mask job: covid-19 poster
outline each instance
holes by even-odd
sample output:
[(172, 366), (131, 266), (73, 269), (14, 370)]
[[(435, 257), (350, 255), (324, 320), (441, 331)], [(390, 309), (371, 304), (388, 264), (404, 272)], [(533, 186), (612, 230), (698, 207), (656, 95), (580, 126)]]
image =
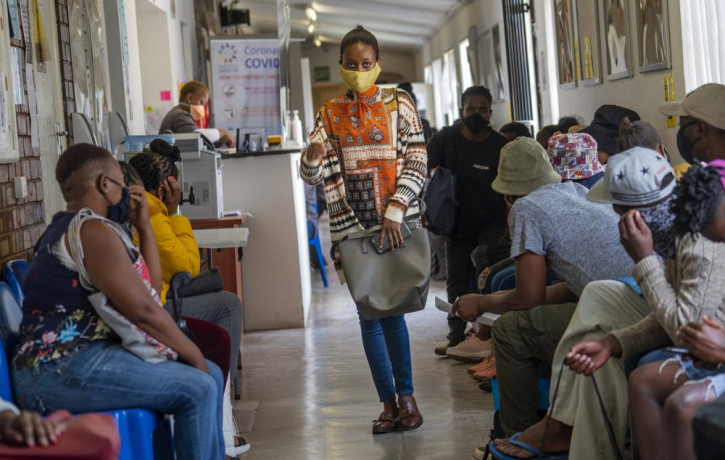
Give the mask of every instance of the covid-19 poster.
[(273, 134), (281, 134), (279, 58), (279, 41), (275, 39), (214, 39), (210, 43), (212, 86), (212, 102), (214, 122), (213, 126), (224, 128), (234, 133), (239, 130), (241, 143), (245, 134), (259, 135), (261, 139)]

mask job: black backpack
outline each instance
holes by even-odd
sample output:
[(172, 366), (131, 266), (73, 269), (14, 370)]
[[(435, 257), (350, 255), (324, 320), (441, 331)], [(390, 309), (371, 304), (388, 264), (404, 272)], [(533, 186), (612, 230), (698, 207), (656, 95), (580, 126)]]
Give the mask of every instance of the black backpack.
[(455, 174), (449, 169), (443, 166), (439, 166), (432, 177), (424, 195), (424, 200), (426, 204), (426, 210), (425, 214), (429, 222), (429, 227), (434, 233), (448, 236), (453, 234), (456, 227), (457, 207), (458, 203), (457, 196), (457, 183)]
[(433, 233), (448, 236), (454, 235), (456, 229), (458, 208), (457, 180), (455, 170), (457, 157), (459, 149), (453, 129), (458, 129), (455, 125), (446, 132), (442, 132), (437, 135), (445, 135), (444, 154), (443, 163), (437, 167), (423, 195), (426, 206), (425, 215), (429, 222), (429, 228)]

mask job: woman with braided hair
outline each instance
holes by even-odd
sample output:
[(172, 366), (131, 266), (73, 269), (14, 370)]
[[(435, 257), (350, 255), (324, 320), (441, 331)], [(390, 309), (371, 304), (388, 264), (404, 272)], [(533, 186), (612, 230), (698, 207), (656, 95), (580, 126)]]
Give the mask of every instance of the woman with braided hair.
[[(146, 151), (132, 157), (128, 162), (138, 173), (145, 189), (148, 203), (150, 220), (156, 239), (161, 266), (162, 283), (161, 300), (168, 312), (172, 312), (173, 307), (167, 299), (171, 276), (180, 271), (187, 271), (195, 278), (200, 272), (200, 260), (199, 249), (194, 236), (189, 219), (179, 214), (178, 209), (180, 201), (179, 171), (175, 163), (181, 159), (178, 147), (169, 145), (166, 141), (158, 139), (150, 144), (151, 151)], [(228, 332), (231, 340), (231, 357), (230, 368), (235, 371), (241, 344), (242, 312), (241, 302), (235, 294), (227, 291), (217, 291), (183, 297), (183, 315), (211, 322), (220, 326)], [(229, 396), (229, 385), (227, 380), (223, 409), (226, 453), (233, 458), (247, 451), (250, 447), (243, 438), (235, 436)]]
[[(722, 321), (725, 314), (725, 300), (720, 293), (708, 310), (716, 308), (715, 313), (719, 320), (711, 319), (704, 310), (696, 315), (699, 320), (683, 325), (676, 334), (676, 342), (690, 349), (685, 356), (678, 354), (667, 360), (649, 363), (635, 370), (629, 380), (629, 388), (633, 433), (642, 459), (695, 459), (691, 425), (695, 413), (700, 406), (725, 394), (725, 370), (721, 367), (725, 359), (725, 326)], [(684, 242), (689, 238), (706, 238), (717, 251), (711, 254), (711, 264), (719, 267), (709, 273), (713, 283), (722, 284), (725, 273), (724, 247), (725, 239), (725, 160), (715, 160), (708, 166), (694, 165), (683, 177), (676, 191), (677, 199), (673, 207), (676, 214), (675, 227)], [(707, 254), (696, 254), (692, 261), (707, 259)], [(701, 285), (701, 291), (707, 290), (708, 285)]]

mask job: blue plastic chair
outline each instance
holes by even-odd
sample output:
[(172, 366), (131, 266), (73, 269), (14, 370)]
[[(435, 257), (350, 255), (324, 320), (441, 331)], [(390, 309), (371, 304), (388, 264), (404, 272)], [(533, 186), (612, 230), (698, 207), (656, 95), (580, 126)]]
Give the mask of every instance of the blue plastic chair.
[(319, 236), (319, 230), (312, 239), (309, 240), (309, 245), (314, 249), (317, 259), (318, 263), (324, 286), (324, 287), (328, 287), (328, 282), (326, 274), (325, 260), (324, 259), (320, 241)]
[[(135, 408), (104, 411), (113, 416), (121, 438), (121, 445), (119, 460), (154, 460), (154, 458), (173, 458), (173, 446), (172, 442), (167, 442), (168, 447), (159, 445), (156, 457), (154, 453), (154, 430), (158, 427), (166, 433), (156, 434), (166, 439), (172, 440), (169, 422), (159, 425), (165, 421), (163, 414), (145, 409)], [(22, 310), (16, 298), (8, 284), (0, 281), (0, 338), (4, 349), (0, 361), (0, 395), (9, 397), (13, 401), (9, 375), (8, 362), (5, 350), (14, 350), (19, 334), (19, 327), (22, 317)]]
[(22, 282), (29, 267), (29, 263), (23, 259), (17, 259), (7, 262), (3, 270), (3, 276), (9, 286), (19, 305), (23, 305), (24, 293), (22, 286)]
[[(309, 238), (308, 242), (310, 247), (314, 249), (320, 271), (322, 277), (324, 288), (329, 286), (326, 274), (325, 262), (321, 246), (319, 235), (319, 228), (317, 228), (314, 237)], [(314, 208), (316, 213), (318, 211), (318, 206), (315, 202)]]

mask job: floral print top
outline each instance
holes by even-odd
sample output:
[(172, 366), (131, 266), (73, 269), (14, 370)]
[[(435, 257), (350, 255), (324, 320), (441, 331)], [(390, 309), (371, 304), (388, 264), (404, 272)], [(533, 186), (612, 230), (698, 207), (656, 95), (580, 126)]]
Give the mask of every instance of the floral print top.
[[(121, 341), (118, 337), (96, 313), (87, 297), (93, 293), (82, 287), (77, 273), (63, 264), (59, 254), (62, 250), (63, 238), (70, 222), (75, 215), (75, 212), (59, 212), (39, 240), (34, 257), (24, 281), (24, 288), (26, 295), (23, 305), (23, 316), (20, 328), (20, 334), (14, 362), (17, 368), (35, 367), (72, 354), (80, 347), (89, 342), (99, 340)], [(142, 257), (138, 257), (134, 262), (136, 270), (146, 283), (151, 283), (148, 270)], [(98, 254), (88, 254), (87, 257), (103, 257)]]

